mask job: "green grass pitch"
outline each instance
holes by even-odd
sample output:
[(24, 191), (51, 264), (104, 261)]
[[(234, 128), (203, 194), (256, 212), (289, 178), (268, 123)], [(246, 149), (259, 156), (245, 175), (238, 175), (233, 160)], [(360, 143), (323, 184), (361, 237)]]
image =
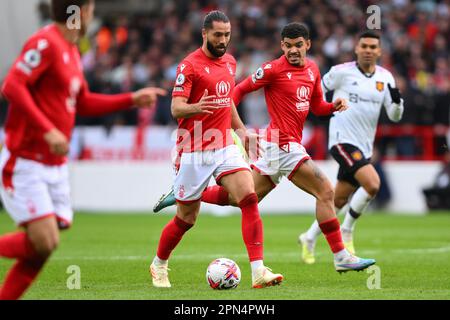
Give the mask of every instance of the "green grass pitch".
[[(318, 241), (316, 265), (306, 265), (300, 262), (300, 251), (296, 241), (299, 232), (305, 230), (312, 221), (312, 215), (263, 215), (265, 230), (265, 264), (285, 276), (285, 281), (280, 286), (263, 289), (251, 289), (250, 269), (240, 231), (240, 216), (215, 217), (208, 215), (200, 215), (196, 226), (189, 231), (175, 251), (170, 262), (172, 289), (157, 289), (152, 287), (148, 271), (149, 264), (155, 253), (161, 229), (173, 216), (168, 214), (143, 214), (127, 215), (105, 214), (76, 214), (73, 228), (61, 235), (61, 245), (48, 263), (35, 284), (25, 295), (24, 299), (171, 299), (175, 300), (194, 299), (246, 299), (250, 300), (307, 299), (450, 299), (450, 213), (438, 213), (425, 216), (396, 216), (383, 213), (367, 214), (359, 220), (355, 237), (356, 250), (359, 256), (376, 259), (381, 272), (381, 289), (368, 289), (367, 281), (375, 273), (359, 272), (350, 272), (341, 275), (334, 271), (331, 254), (323, 237)], [(206, 266), (217, 257), (225, 257), (235, 260), (241, 268), (242, 276), (241, 284), (235, 290), (217, 291), (210, 289), (205, 280)], [(81, 289), (72, 290), (67, 289), (68, 269), (72, 265), (79, 266), (81, 273)], [(15, 230), (14, 225), (6, 214), (0, 214), (0, 234)], [(0, 259), (0, 276), (2, 280), (12, 262), (5, 259)]]

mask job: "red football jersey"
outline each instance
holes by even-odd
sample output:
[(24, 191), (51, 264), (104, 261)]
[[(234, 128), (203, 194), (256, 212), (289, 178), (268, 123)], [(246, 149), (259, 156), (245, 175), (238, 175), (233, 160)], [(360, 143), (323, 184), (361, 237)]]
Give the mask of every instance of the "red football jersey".
[(57, 165), (66, 162), (66, 157), (52, 154), (48, 145), (43, 138), (44, 134), (55, 127), (69, 139), (74, 125), (76, 112), (85, 115), (98, 115), (130, 107), (132, 103), (131, 94), (108, 96), (90, 93), (85, 80), (77, 46), (65, 40), (56, 25), (52, 24), (38, 31), (26, 42), (20, 55), (14, 63), (5, 80), (2, 92), (10, 103), (9, 111), (5, 125), (6, 144), (12, 155), (41, 162), (50, 165)]
[(321, 85), (321, 78), (319, 70), (317, 66), (312, 60), (306, 59), (304, 66), (295, 66), (290, 64), (284, 55), (275, 60), (264, 64), (252, 75), (237, 85), (234, 92), (234, 101), (237, 106), (245, 94), (259, 89), (264, 86), (265, 98), (271, 120), (267, 130), (266, 138), (269, 141), (278, 142), (281, 147), (290, 142), (296, 142), (301, 143), (304, 123), (310, 110), (317, 115), (330, 115), (333, 111), (333, 104), (324, 101)]
[(209, 96), (215, 95), (214, 100), (218, 102), (219, 109), (215, 110), (212, 115), (197, 115), (190, 118), (177, 120), (179, 124), (177, 136), (177, 144), (179, 152), (191, 152), (205, 150), (211, 150), (223, 148), (233, 143), (230, 132), (231, 126), (231, 116), (232, 96), (235, 85), (235, 81), (236, 61), (232, 55), (226, 54), (220, 58), (209, 58), (200, 47), (184, 59), (178, 66), (176, 82), (173, 91), (173, 97), (185, 97), (188, 99), (187, 103), (191, 104), (199, 102), (206, 89)]

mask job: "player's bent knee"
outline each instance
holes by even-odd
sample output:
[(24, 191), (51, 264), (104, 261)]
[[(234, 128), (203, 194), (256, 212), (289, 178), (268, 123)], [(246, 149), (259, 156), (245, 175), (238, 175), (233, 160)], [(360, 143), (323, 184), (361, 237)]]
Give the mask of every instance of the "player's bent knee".
[(376, 196), (379, 191), (380, 185), (379, 183), (372, 183), (364, 188), (366, 191), (372, 198)]
[(326, 187), (319, 191), (318, 196), (317, 194), (317, 199), (323, 202), (329, 202), (334, 203), (334, 199), (335, 193), (333, 189), (333, 188)]
[(336, 208), (340, 209), (347, 203), (348, 199), (344, 197), (334, 198), (334, 203)]
[(38, 255), (44, 258), (49, 257), (57, 248), (59, 244), (59, 236), (49, 236), (47, 237), (41, 238), (36, 240), (32, 242), (35, 250)]

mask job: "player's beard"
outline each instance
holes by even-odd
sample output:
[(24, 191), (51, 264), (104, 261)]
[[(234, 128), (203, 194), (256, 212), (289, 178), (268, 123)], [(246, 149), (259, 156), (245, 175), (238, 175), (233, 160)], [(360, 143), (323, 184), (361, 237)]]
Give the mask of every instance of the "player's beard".
[(227, 45), (224, 46), (224, 49), (226, 50), (220, 51), (216, 49), (218, 47), (214, 47), (212, 43), (207, 40), (207, 48), (210, 53), (214, 56), (218, 58), (223, 56), (226, 52), (227, 48)]

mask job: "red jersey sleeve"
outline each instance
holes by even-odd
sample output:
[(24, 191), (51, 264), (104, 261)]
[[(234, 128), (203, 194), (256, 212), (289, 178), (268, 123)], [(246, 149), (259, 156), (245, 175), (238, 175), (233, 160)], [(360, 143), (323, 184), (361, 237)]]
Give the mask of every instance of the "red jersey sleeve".
[(329, 103), (323, 100), (323, 93), (321, 85), (321, 77), (318, 69), (318, 67), (316, 72), (317, 74), (315, 83), (314, 88), (311, 99), (311, 111), (317, 116), (326, 116), (331, 115), (334, 111), (334, 107), (333, 103)]
[(255, 73), (248, 77), (236, 86), (233, 93), (233, 100), (236, 106), (238, 106), (245, 95), (249, 93), (257, 90), (270, 84), (273, 76), (273, 65), (270, 63), (264, 63), (261, 67), (257, 69)]
[(184, 97), (189, 98), (190, 96), (194, 79), (194, 69), (191, 63), (185, 60), (181, 62), (177, 69), (177, 75), (173, 91), (172, 97)]
[(45, 131), (48, 131), (55, 127), (39, 108), (34, 101), (29, 89), (47, 72), (51, 65), (53, 60), (53, 54), (51, 46), (48, 40), (43, 37), (33, 37), (25, 45), (20, 55), (9, 72), (5, 80), (2, 88), (2, 92), (9, 102), (22, 109), (24, 115), (29, 117), (32, 122)]
[(113, 112), (123, 110), (130, 108), (133, 104), (132, 93), (127, 93), (112, 95), (99, 94), (90, 92), (86, 81), (85, 80), (77, 100), (77, 113), (83, 116), (99, 116)]

